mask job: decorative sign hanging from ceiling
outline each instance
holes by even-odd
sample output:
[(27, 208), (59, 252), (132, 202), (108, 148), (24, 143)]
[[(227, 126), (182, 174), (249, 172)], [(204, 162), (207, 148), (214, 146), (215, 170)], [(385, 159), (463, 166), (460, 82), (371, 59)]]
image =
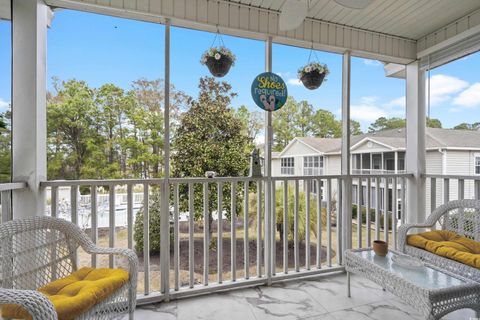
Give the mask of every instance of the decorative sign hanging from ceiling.
[(260, 74), (255, 77), (252, 83), (251, 90), (252, 97), (255, 103), (262, 109), (266, 111), (275, 111), (280, 109), (285, 103), (287, 99), (288, 94), (286, 85), (282, 78), (278, 75), (274, 73), (270, 72), (265, 72)]

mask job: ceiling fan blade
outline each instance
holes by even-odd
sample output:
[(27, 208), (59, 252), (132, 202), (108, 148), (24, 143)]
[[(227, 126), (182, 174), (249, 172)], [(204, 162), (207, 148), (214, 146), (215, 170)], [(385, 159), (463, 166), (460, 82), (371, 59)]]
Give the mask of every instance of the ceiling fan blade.
[(295, 29), (300, 26), (302, 22), (303, 22), (307, 15), (308, 9), (308, 5), (305, 1), (299, 0), (287, 0), (282, 7), (281, 12), (279, 19), (279, 29), (282, 31), (286, 31)]
[(336, 3), (345, 7), (352, 9), (363, 9), (367, 7), (373, 0), (334, 0)]

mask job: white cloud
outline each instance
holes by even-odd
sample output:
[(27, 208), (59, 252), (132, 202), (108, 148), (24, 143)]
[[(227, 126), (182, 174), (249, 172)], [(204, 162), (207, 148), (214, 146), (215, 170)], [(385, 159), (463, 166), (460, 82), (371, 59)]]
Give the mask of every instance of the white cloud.
[(386, 104), (385, 106), (393, 108), (405, 108), (406, 104), (406, 98), (407, 97), (403, 96), (401, 97), (400, 97), (393, 99), (387, 103)]
[(465, 81), (458, 78), (441, 74), (431, 76), (430, 83), (430, 101), (431, 105), (438, 104), (442, 102), (446, 102), (452, 99), (452, 95), (458, 93), (468, 87), (469, 83)]
[(363, 63), (368, 66), (380, 66), (383, 64), (380, 61), (376, 60), (367, 59), (363, 59)]
[(291, 78), (287, 80), (287, 83), (290, 85), (295, 86), (299, 86), (303, 85), (301, 81), (299, 79), (295, 78)]
[(374, 105), (364, 104), (359, 104), (357, 105), (351, 105), (351, 118), (363, 122), (372, 122), (379, 118), (380, 117), (384, 117), (388, 116), (384, 109), (381, 108)]
[(5, 101), (4, 99), (0, 98), (0, 112), (3, 111), (4, 111), (9, 107), (10, 103), (10, 102)]
[(453, 103), (456, 105), (469, 108), (476, 107), (480, 106), (480, 82), (479, 84), (478, 82), (473, 84), (469, 87), (463, 91), (454, 99)]

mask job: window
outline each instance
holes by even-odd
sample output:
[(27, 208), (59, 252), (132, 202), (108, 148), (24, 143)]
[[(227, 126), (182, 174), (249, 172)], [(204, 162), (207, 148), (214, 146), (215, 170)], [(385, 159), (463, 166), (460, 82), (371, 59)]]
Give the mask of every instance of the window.
[(308, 176), (315, 175), (321, 175), (323, 172), (323, 156), (304, 156), (304, 165), (303, 174)]
[(293, 157), (289, 157), (287, 158), (281, 158), (281, 174), (290, 175), (294, 175), (294, 159)]
[(480, 154), (476, 154), (475, 157), (475, 164), (474, 162), (475, 168), (475, 173), (476, 175), (480, 175)]

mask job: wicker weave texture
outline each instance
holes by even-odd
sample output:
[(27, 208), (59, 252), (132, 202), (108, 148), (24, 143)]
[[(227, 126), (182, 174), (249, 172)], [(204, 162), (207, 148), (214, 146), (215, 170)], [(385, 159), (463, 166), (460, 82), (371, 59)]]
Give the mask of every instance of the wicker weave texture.
[(40, 293), (34, 290), (52, 281), (66, 276), (77, 269), (76, 253), (78, 248), (82, 248), (88, 254), (123, 256), (128, 262), (129, 282), (107, 299), (103, 301), (76, 319), (113, 319), (122, 314), (129, 313), (132, 320), (136, 303), (136, 291), (138, 267), (138, 259), (135, 253), (130, 249), (110, 248), (97, 247), (85, 233), (73, 223), (57, 218), (43, 216), (9, 221), (0, 225), (0, 303), (16, 303), (27, 309), (35, 320), (56, 319), (56, 314), (50, 301)]
[(469, 279), (480, 282), (480, 270), (447, 258), (441, 257), (433, 253), (411, 246), (407, 244), (407, 236), (409, 231), (415, 228), (431, 230), (440, 228), (443, 230), (448, 230), (476, 241), (480, 241), (480, 201), (468, 199), (466, 200), (459, 200), (451, 201), (437, 208), (427, 219), (425, 223), (415, 224), (405, 224), (400, 227), (398, 233), (398, 247), (400, 251), (446, 270), (448, 270)]

